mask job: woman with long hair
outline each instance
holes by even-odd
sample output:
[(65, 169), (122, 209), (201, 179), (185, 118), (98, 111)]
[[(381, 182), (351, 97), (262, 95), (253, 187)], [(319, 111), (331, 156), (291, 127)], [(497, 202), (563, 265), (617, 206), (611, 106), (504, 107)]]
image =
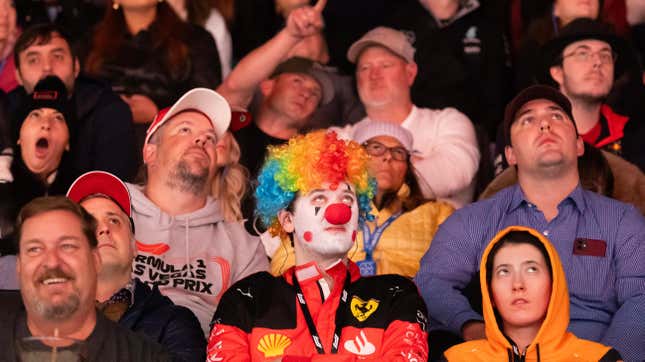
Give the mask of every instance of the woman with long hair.
[(85, 56), (83, 63), (87, 74), (107, 81), (129, 106), (132, 111), (139, 144), (142, 148), (146, 129), (158, 111), (173, 104), (182, 94), (195, 87), (215, 88), (221, 81), (221, 73), (218, 53), (212, 36), (203, 28), (183, 22), (175, 13), (167, 3), (154, 0), (114, 0), (106, 9), (105, 15), (96, 28), (86, 50), (80, 53)]
[(222, 80), (230, 73), (232, 65), (232, 41), (230, 32), (229, 32), (226, 20), (217, 8), (212, 0), (167, 0), (179, 17), (183, 20), (195, 25), (203, 27), (212, 35), (215, 40), (219, 55), (222, 75)]

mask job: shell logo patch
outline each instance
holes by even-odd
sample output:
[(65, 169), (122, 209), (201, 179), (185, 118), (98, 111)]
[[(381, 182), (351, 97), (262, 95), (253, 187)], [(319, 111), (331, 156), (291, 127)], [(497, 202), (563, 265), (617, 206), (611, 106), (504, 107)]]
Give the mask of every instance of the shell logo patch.
[(366, 302), (357, 296), (353, 296), (350, 305), (350, 309), (353, 315), (358, 321), (362, 322), (366, 320), (369, 316), (375, 312), (379, 305), (379, 301), (374, 299), (370, 299)]
[(265, 335), (261, 338), (258, 344), (257, 349), (264, 354), (265, 358), (275, 357), (283, 355), (285, 350), (292, 342), (290, 338), (282, 334), (273, 333)]

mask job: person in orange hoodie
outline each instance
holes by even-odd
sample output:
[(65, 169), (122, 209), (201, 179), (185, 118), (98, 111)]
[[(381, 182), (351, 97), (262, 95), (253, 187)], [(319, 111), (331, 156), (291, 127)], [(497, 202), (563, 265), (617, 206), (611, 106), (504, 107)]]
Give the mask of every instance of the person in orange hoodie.
[(486, 339), (474, 340), (454, 346), (443, 354), (448, 361), (616, 361), (622, 360), (620, 354), (612, 348), (598, 343), (578, 338), (566, 330), (569, 323), (569, 296), (564, 271), (556, 250), (546, 237), (534, 229), (520, 226), (510, 226), (497, 234), (484, 251), (480, 265), (480, 280)]

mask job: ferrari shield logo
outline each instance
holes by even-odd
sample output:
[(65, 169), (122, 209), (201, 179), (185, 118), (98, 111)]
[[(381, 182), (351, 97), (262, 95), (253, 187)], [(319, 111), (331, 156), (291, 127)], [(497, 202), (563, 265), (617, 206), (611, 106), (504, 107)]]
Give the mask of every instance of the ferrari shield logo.
[(358, 321), (362, 322), (366, 320), (369, 316), (375, 312), (379, 305), (379, 301), (374, 299), (369, 299), (368, 301), (364, 301), (357, 296), (353, 296), (350, 304), (350, 308), (353, 315)]

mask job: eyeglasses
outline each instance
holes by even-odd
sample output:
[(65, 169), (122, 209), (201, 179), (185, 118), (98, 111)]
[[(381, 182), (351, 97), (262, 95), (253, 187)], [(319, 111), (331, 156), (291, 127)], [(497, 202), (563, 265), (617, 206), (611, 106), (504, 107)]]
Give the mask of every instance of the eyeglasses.
[(367, 141), (363, 145), (367, 153), (372, 156), (380, 156), (384, 155), (387, 150), (393, 159), (399, 161), (408, 161), (409, 154), (405, 148), (399, 146), (393, 147), (387, 147), (383, 144), (377, 141)]
[(618, 54), (610, 50), (604, 49), (594, 52), (588, 49), (584, 48), (579, 48), (568, 54), (562, 56), (563, 59), (569, 57), (573, 58), (576, 62), (583, 62), (587, 63), (593, 59), (593, 56), (597, 55), (599, 59), (602, 64), (612, 64), (616, 62)]

